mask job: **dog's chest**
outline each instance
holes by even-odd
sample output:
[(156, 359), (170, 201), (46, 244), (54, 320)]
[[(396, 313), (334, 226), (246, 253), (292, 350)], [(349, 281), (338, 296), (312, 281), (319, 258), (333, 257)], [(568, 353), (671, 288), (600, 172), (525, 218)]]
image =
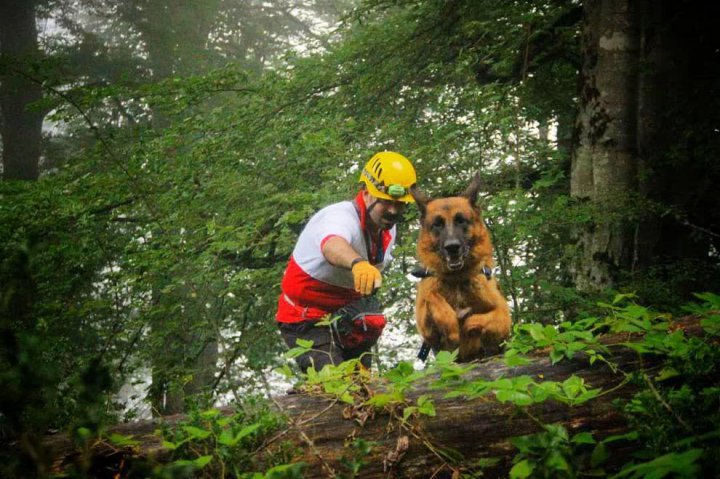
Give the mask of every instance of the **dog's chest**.
[(454, 284), (443, 284), (440, 288), (440, 293), (451, 306), (455, 308), (464, 308), (471, 307), (476, 313), (483, 309), (483, 304), (478, 287), (475, 281), (469, 280), (466, 282), (462, 282)]

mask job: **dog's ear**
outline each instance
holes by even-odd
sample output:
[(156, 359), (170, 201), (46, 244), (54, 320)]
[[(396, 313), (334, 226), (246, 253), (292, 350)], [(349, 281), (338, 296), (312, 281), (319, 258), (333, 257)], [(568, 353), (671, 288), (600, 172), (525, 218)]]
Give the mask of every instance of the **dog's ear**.
[(424, 219), (427, 208), (427, 204), (431, 199), (416, 186), (418, 185), (412, 185), (409, 190), (414, 199), (419, 210), (422, 218)]
[(461, 196), (467, 198), (471, 205), (475, 205), (482, 182), (479, 171), (474, 176), (471, 182)]

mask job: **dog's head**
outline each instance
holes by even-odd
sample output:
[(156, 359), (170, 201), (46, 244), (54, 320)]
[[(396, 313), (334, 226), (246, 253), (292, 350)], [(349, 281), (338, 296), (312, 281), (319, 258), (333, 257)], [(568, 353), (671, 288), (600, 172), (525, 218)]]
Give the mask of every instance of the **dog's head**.
[(455, 273), (472, 269), (481, 262), (491, 261), (491, 247), (487, 231), (482, 220), (479, 207), (475, 205), (481, 183), (480, 177), (477, 173), (467, 188), (460, 196), (434, 199), (427, 196), (415, 186), (410, 189), (420, 211), (421, 231), (418, 246), (418, 254), (423, 264), (437, 273)]

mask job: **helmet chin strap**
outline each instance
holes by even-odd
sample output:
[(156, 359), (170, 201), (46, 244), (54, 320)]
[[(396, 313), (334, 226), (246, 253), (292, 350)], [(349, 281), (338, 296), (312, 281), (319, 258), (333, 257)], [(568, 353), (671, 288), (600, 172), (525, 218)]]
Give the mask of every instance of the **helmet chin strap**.
[(379, 200), (371, 196), (373, 198), (373, 202), (368, 206), (366, 208), (366, 215), (369, 215), (372, 210), (379, 202)]
[(379, 202), (379, 200), (371, 195), (369, 195), (373, 198), (373, 202), (370, 205), (366, 207), (365, 215), (366, 221), (371, 221), (375, 226), (379, 231), (380, 229), (380, 225), (375, 223), (370, 215), (370, 214), (373, 209)]

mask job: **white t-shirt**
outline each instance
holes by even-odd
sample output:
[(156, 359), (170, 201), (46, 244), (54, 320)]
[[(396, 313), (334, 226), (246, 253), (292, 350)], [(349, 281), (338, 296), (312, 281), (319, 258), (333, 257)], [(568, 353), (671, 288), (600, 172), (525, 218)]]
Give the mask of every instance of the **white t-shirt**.
[[(329, 284), (351, 289), (355, 286), (351, 271), (331, 265), (322, 254), (322, 245), (333, 236), (338, 236), (344, 239), (364, 258), (368, 260), (368, 248), (366, 236), (363, 232), (359, 216), (352, 202), (346, 201), (330, 205), (318, 211), (310, 220), (300, 235), (292, 255), (297, 265), (311, 277)], [(383, 244), (385, 250), (382, 261), (374, 265), (381, 271), (392, 259), (391, 254), (395, 239), (396, 230), (394, 226), (389, 232), (390, 239), (387, 244)]]

